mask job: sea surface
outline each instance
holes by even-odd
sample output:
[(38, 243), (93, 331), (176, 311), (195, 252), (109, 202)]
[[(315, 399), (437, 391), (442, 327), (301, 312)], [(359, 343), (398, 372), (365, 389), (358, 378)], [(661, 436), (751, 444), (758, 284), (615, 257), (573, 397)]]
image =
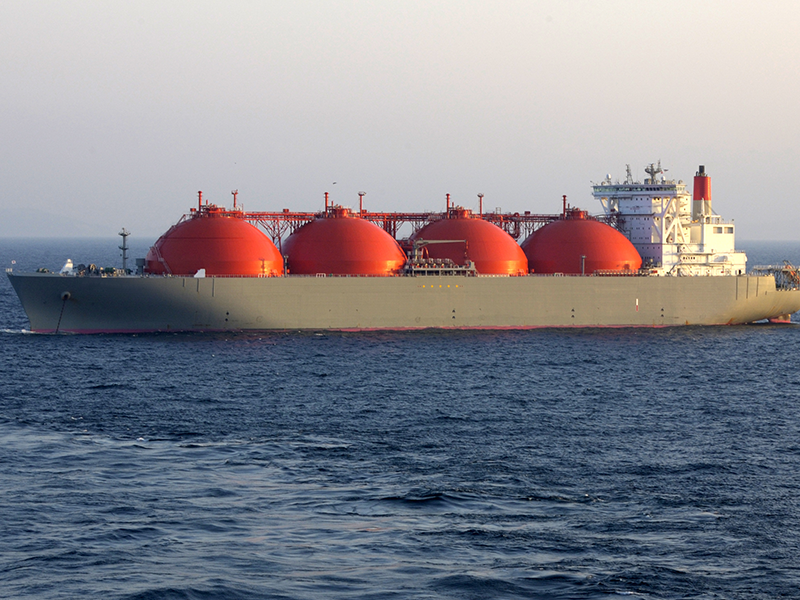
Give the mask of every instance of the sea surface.
[[(800, 590), (800, 324), (648, 329), (562, 329), (500, 332), (282, 333), (207, 335), (34, 335), (5, 276), (0, 286), (0, 598), (207, 599), (413, 599), (798, 598)], [(118, 240), (22, 240), (0, 239), (0, 265), (18, 270), (59, 269), (65, 260), (120, 266)], [(742, 243), (751, 265), (800, 259), (800, 243)], [(131, 240), (133, 258), (147, 251)]]

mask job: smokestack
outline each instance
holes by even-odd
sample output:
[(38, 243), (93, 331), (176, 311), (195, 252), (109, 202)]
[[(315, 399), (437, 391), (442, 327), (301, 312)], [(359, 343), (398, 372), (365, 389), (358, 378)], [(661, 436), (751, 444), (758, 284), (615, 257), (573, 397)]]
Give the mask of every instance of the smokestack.
[(698, 170), (694, 178), (692, 216), (694, 220), (700, 220), (703, 216), (712, 214), (711, 189), (711, 178), (706, 174), (704, 165), (700, 165)]

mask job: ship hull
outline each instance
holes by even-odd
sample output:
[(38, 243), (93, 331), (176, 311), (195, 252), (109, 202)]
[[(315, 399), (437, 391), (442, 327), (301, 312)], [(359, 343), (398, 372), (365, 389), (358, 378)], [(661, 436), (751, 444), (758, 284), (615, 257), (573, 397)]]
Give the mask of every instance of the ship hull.
[(487, 277), (438, 276), (422, 277), (175, 277), (78, 277), (49, 274), (15, 274), (8, 275), (35, 332), (85, 333), (186, 331), (299, 330), (365, 330), (438, 328), (515, 329), (545, 327), (662, 326), (738, 324), (778, 318), (800, 310), (800, 291), (777, 290), (772, 276), (705, 277), (561, 277), (555, 276)]

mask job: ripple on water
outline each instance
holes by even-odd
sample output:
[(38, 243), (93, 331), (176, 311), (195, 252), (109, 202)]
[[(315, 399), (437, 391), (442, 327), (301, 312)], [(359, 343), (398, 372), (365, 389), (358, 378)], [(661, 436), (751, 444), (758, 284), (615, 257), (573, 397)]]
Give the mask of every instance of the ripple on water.
[(428, 332), (381, 334), (275, 334), (216, 336), (39, 336), (0, 332), (0, 367), (4, 384), (0, 402), (0, 488), (0, 585), (11, 597), (204, 598), (605, 598), (619, 594), (645, 598), (769, 598), (782, 593), (790, 598), (800, 584), (796, 568), (800, 440), (799, 372), (786, 366), (799, 348), (798, 329), (765, 327), (658, 330), (487, 332)]

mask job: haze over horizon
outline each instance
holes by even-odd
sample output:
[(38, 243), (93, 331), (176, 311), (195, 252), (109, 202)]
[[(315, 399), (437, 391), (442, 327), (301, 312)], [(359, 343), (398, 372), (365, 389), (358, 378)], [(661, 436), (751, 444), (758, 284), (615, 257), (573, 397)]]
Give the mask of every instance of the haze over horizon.
[(800, 3), (784, 1), (714, 3), (631, 1), (368, 2), (358, 1), (235, 2), (28, 2), (8, 0), (0, 4), (0, 91), (2, 155), (0, 162), (0, 236), (114, 236), (124, 225), (136, 238), (153, 240), (196, 204), (198, 189), (211, 202), (230, 206), (232, 189), (239, 189), (238, 202), (248, 210), (321, 210), (326, 190), (334, 203), (355, 207), (362, 189), (367, 210), (444, 210), (446, 192), (460, 205), (477, 210), (479, 192), (487, 210), (559, 212), (563, 193), (571, 204), (599, 213), (589, 185), (607, 175), (624, 180), (626, 163), (640, 181), (647, 164), (661, 160), (668, 176), (689, 183), (701, 163), (712, 177), (714, 210), (736, 224), (739, 240), (796, 240), (800, 222), (793, 191), (799, 161), (800, 47), (796, 32)]

